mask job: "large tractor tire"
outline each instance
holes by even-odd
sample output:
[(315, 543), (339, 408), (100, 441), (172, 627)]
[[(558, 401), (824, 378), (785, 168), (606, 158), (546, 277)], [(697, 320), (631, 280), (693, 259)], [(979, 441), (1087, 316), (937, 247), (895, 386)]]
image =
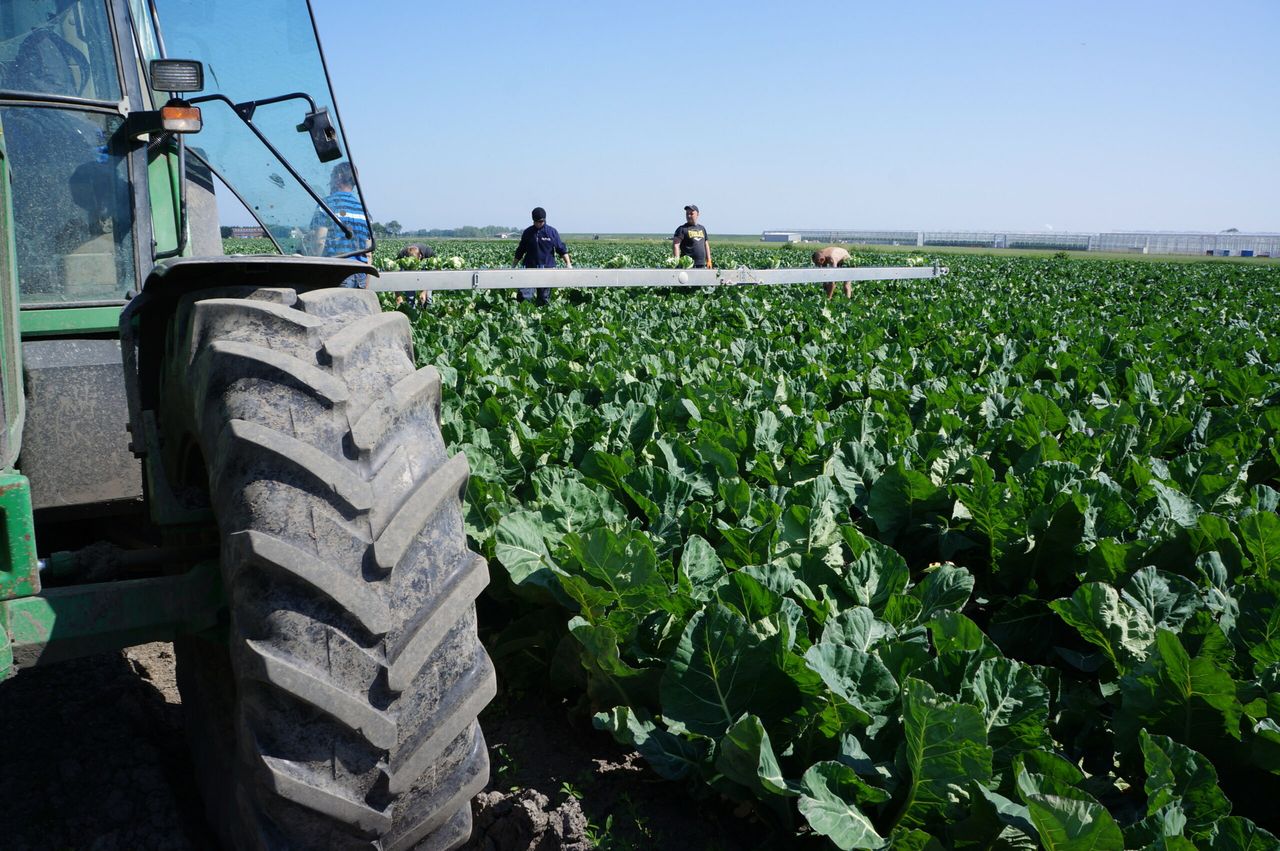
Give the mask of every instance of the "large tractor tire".
[(469, 475), (464, 456), (446, 457), (439, 426), (440, 377), (433, 367), (414, 370), (408, 322), (402, 314), (381, 312), (372, 292), (344, 289), (310, 291), (240, 288), (184, 297), (173, 319), (162, 391), (166, 468), (180, 491), (204, 491), (216, 519), (230, 618), (225, 642), (197, 636), (177, 643), (179, 681), (211, 821), (226, 844), (242, 849), (450, 849), (465, 841), (471, 830), (470, 800), (487, 782), (489, 760), (476, 716), (496, 692), (493, 668), (477, 637), (474, 601), (488, 579), (485, 561), (467, 548), (459, 500)]

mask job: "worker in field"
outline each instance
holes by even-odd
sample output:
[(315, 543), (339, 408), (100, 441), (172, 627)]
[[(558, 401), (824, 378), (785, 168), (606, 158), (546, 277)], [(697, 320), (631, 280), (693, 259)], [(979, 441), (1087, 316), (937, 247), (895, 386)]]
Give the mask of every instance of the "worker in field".
[[(818, 250), (813, 253), (812, 258), (815, 265), (821, 268), (836, 268), (842, 265), (850, 265), (851, 255), (844, 247), (835, 246)], [(828, 301), (832, 298), (835, 290), (836, 282), (827, 280), (823, 285)], [(851, 281), (844, 281), (844, 290), (847, 299), (852, 297)]]
[[(572, 268), (572, 261), (567, 247), (556, 229), (546, 223), (546, 210), (541, 207), (535, 207), (531, 212), (533, 224), (524, 230), (514, 256), (514, 265), (519, 266), (523, 260), (524, 268), (555, 268), (556, 254), (564, 261), (566, 268)], [(545, 305), (549, 303), (551, 287), (537, 288), (538, 304)], [(534, 288), (520, 288), (517, 292), (518, 301), (528, 301), (534, 299)]]
[[(427, 260), (436, 256), (436, 252), (429, 245), (413, 243), (406, 246), (398, 252), (397, 259), (411, 258), (420, 261)], [(424, 290), (418, 293), (417, 306), (421, 308), (429, 305), (433, 302), (430, 290)], [(397, 305), (403, 304), (403, 296), (397, 292), (396, 301)]]
[(420, 260), (430, 259), (436, 256), (436, 251), (427, 245), (414, 243), (406, 246), (397, 254), (397, 258), (412, 258)]
[(712, 268), (712, 254), (705, 228), (698, 223), (700, 212), (696, 205), (686, 205), (684, 209), (686, 222), (676, 229), (673, 238), (673, 252), (675, 257), (690, 256), (693, 261), (693, 268)]
[[(350, 228), (352, 234), (349, 238), (323, 209), (318, 209), (312, 219), (310, 227), (311, 253), (326, 256), (338, 256), (368, 262), (369, 254), (355, 254), (359, 249), (368, 248), (372, 242), (369, 222), (364, 208), (355, 190), (354, 172), (351, 163), (343, 161), (337, 164), (331, 173), (330, 194), (324, 199), (326, 204), (340, 220)], [(363, 273), (356, 273), (343, 281), (342, 286), (352, 288), (365, 288), (367, 276)]]

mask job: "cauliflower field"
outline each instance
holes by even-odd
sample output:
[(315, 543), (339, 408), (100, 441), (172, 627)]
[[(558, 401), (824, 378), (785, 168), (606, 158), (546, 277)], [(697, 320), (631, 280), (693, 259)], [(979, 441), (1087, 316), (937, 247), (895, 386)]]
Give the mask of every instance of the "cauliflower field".
[[(489, 650), (510, 679), (546, 684), (580, 700), (599, 728), (642, 753), (655, 773), (700, 794), (746, 800), (779, 832), (810, 848), (1273, 849), (1280, 783), (1280, 266), (947, 256), (946, 279), (860, 284), (851, 300), (824, 301), (818, 285), (686, 292), (557, 291), (548, 307), (516, 303), (509, 292), (438, 294), (434, 307), (410, 313), (418, 361), (437, 365), (445, 384), (444, 439), (471, 462), (467, 530), (493, 570)], [(662, 266), (670, 245), (570, 243), (576, 265)], [(716, 246), (717, 266), (808, 265), (808, 250)], [(447, 243), (468, 267), (509, 265), (514, 244)], [(859, 263), (903, 264), (904, 256), (859, 255)]]

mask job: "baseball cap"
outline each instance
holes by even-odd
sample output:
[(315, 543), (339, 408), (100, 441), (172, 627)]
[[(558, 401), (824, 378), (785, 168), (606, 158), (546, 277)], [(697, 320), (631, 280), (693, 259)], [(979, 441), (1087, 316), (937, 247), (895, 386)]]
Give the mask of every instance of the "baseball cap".
[(683, 210), (687, 211), (700, 212), (699, 208), (695, 205), (685, 205)]
[(535, 207), (532, 211), (532, 217), (533, 221), (546, 220), (546, 212), (544, 208), (540, 207)]

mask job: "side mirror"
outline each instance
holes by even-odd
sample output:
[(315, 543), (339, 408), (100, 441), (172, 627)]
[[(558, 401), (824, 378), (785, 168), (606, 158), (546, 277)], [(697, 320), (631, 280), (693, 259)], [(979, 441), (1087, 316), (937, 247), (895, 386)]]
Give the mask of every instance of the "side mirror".
[(198, 92), (204, 88), (203, 69), (202, 63), (196, 60), (168, 59), (157, 59), (150, 62), (149, 67), (151, 89), (159, 92), (182, 93)]
[(298, 132), (308, 132), (311, 137), (312, 143), (320, 162), (326, 162), (341, 158), (342, 153), (338, 143), (336, 130), (330, 121), (327, 107), (321, 107), (307, 114), (303, 123), (297, 126)]

